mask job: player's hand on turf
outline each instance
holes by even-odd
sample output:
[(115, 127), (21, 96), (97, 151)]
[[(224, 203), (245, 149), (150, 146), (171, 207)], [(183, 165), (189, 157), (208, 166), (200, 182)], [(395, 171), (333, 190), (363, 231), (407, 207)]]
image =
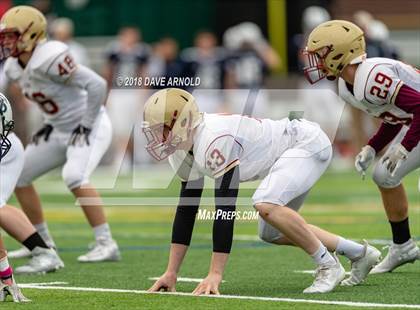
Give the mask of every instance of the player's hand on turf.
[(91, 129), (82, 125), (80, 125), (74, 129), (72, 133), (69, 141), (69, 145), (78, 146), (90, 145), (89, 136), (91, 132)]
[(390, 150), (383, 157), (382, 162), (386, 167), (386, 168), (391, 175), (393, 177), (398, 169), (406, 158), (407, 158), (408, 154), (408, 152), (403, 145), (399, 144), (392, 146)]
[(175, 273), (165, 272), (153, 285), (152, 287), (148, 289), (148, 292), (158, 292), (162, 290), (168, 292), (175, 292), (176, 290), (175, 288), (177, 280), (177, 276)]
[(366, 171), (373, 161), (375, 159), (376, 153), (375, 149), (374, 149), (369, 145), (365, 145), (362, 149), (360, 153), (356, 156), (355, 161), (355, 167), (357, 171), (361, 174), (363, 179), (364, 179), (366, 172)]
[(209, 274), (196, 288), (193, 292), (194, 295), (209, 295), (213, 294), (216, 295), (220, 295), (219, 288), (219, 286), (222, 281), (222, 275), (214, 273), (209, 273)]
[(11, 296), (11, 298), (15, 303), (26, 302), (30, 302), (30, 300), (24, 296), (20, 289), (15, 282), (12, 277), (12, 279), (9, 279), (10, 283), (4, 282), (0, 282), (0, 302), (2, 302), (6, 301), (8, 296)]
[(32, 136), (32, 138), (31, 142), (36, 145), (39, 143), (40, 139), (43, 139), (45, 142), (48, 141), (51, 134), (53, 130), (53, 128), (50, 124), (46, 124)]

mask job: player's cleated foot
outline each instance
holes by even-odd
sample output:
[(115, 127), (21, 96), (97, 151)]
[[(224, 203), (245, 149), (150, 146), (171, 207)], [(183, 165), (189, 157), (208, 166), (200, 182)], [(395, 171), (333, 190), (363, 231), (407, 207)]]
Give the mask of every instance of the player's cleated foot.
[(29, 249), (24, 246), (23, 245), (20, 249), (8, 252), (8, 257), (11, 258), (24, 258), (31, 257), (31, 253)]
[(315, 279), (312, 285), (304, 290), (303, 293), (326, 293), (331, 291), (337, 286), (338, 286), (345, 276), (345, 270), (338, 260), (336, 256), (334, 255), (336, 262), (334, 265), (322, 265), (317, 268), (315, 275)]
[(341, 286), (354, 286), (362, 283), (372, 269), (380, 260), (381, 252), (372, 246), (371, 246), (365, 241), (363, 254), (358, 258), (351, 262), (351, 275), (346, 279), (341, 282)]
[(420, 260), (420, 249), (412, 239), (403, 244), (392, 244), (389, 248), (388, 254), (386, 256), (382, 261), (371, 270), (370, 274), (376, 274), (380, 273), (391, 272), (398, 267), (407, 263), (414, 263), (415, 260), (418, 259)]
[(115, 261), (120, 261), (121, 257), (117, 243), (111, 239), (98, 239), (95, 244), (93, 248), (87, 253), (78, 257), (78, 261), (85, 263), (92, 262)]
[(48, 249), (37, 247), (31, 252), (32, 257), (26, 265), (20, 266), (15, 269), (15, 274), (42, 274), (55, 271), (59, 269), (64, 267), (64, 263), (60, 258), (55, 250), (51, 248)]

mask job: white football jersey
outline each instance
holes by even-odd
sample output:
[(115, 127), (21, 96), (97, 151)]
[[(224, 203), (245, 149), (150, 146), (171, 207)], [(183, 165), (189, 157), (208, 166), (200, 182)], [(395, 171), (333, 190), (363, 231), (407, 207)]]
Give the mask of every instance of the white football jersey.
[(206, 175), (212, 178), (217, 178), (236, 165), (240, 166), (240, 182), (258, 179), (266, 176), (275, 162), (286, 150), (303, 141), (310, 141), (312, 136), (318, 136), (320, 129), (318, 125), (304, 120), (300, 121), (296, 120), (292, 121), (286, 118), (281, 120), (259, 119), (238, 115), (212, 114), (204, 114), (203, 121), (199, 126), (194, 136), (194, 144), (192, 152), (177, 151), (169, 157), (169, 163), (182, 180), (194, 180)]
[(345, 82), (341, 77), (339, 80), (339, 96), (355, 107), (366, 112), (370, 115), (381, 118), (386, 122), (392, 124), (408, 124), (412, 121), (413, 115), (404, 111), (395, 105), (395, 99), (401, 86), (404, 84), (420, 92), (420, 70), (402, 62), (386, 58), (369, 58), (360, 63), (356, 71), (353, 89), (351, 92)]
[(47, 41), (47, 42), (37, 45), (31, 58), (25, 68), (22, 68), (17, 58), (9, 57), (5, 64), (5, 72), (9, 80), (17, 82), (28, 99), (38, 104), (42, 111), (46, 122), (61, 131), (71, 131), (79, 124), (86, 109), (87, 103), (87, 92), (79, 87), (67, 83), (76, 67), (75, 63), (66, 44), (56, 41)]

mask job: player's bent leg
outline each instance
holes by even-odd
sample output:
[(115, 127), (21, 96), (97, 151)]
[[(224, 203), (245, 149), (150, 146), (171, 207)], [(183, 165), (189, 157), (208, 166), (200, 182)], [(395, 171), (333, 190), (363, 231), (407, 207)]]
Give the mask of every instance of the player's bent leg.
[[(57, 248), (56, 247), (55, 243), (49, 231), (47, 224), (44, 219), (40, 198), (32, 184), (28, 186), (18, 187), (15, 190), (15, 195), (27, 217), (49, 247)], [(31, 255), (30, 251), (25, 247), (23, 247), (17, 250), (9, 252), (9, 258), (19, 258), (30, 257)]]
[(22, 209), (29, 219), (33, 225), (36, 225), (44, 222), (44, 218), (40, 198), (33, 185), (31, 184), (27, 186), (16, 187), (15, 192), (16, 197), (22, 208)]
[(309, 254), (312, 254), (316, 252), (319, 246), (320, 242), (312, 232), (303, 218), (295, 211), (283, 206), (276, 205), (269, 203), (258, 203), (254, 206), (263, 219), (271, 225), (275, 227), (293, 243), (300, 247)]
[(303, 218), (295, 211), (290, 208), (284, 206), (276, 205), (269, 203), (258, 203), (254, 206), (259, 212), (262, 219), (279, 230), (290, 241), (300, 247), (306, 252), (311, 255), (318, 265), (314, 282), (311, 286), (304, 290), (304, 293), (324, 293), (332, 291), (345, 277), (345, 273), (344, 269), (335, 256), (331, 255), (313, 233)]
[(112, 132), (108, 116), (103, 112), (98, 117), (93, 127), (94, 128), (90, 137), (90, 145), (80, 146), (70, 146), (67, 151), (67, 161), (64, 166), (62, 173), (63, 179), (67, 186), (78, 200), (87, 219), (94, 232), (96, 242), (92, 249), (87, 253), (78, 258), (79, 262), (118, 261), (121, 257), (117, 244), (112, 238), (110, 227), (108, 225), (100, 196), (96, 189), (89, 184), (89, 177), (97, 166), (110, 144)]
[(391, 226), (393, 238), (393, 242), (386, 257), (371, 271), (372, 274), (377, 273), (391, 272), (398, 267), (407, 263), (413, 263), (416, 259), (420, 259), (420, 249), (411, 238), (409, 226), (408, 209), (408, 199), (401, 181), (403, 177), (420, 166), (420, 146), (416, 146), (409, 154), (407, 158), (396, 172), (394, 176), (390, 175), (381, 159), (374, 168), (373, 179), (380, 191), (384, 207)]
[(86, 254), (78, 257), (78, 262), (90, 262), (113, 261), (119, 261), (121, 258), (117, 243), (112, 238), (111, 231), (106, 219), (105, 213), (102, 205), (102, 201), (96, 189), (88, 185), (85, 185), (71, 190), (79, 201), (86, 217), (94, 232), (96, 242), (94, 247)]
[[(25, 161), (22, 172), (16, 182), (15, 194), (23, 210), (42, 238), (51, 248), (56, 246), (50, 234), (46, 223), (43, 216), (40, 198), (32, 184), (35, 179), (53, 169), (63, 164), (65, 160), (65, 149), (53, 132), (48, 141), (41, 140), (37, 145), (33, 144), (29, 144), (24, 151), (24, 155)], [(9, 257), (15, 258), (30, 257), (30, 252), (24, 246), (21, 249), (9, 252)]]
[(34, 228), (28, 219), (22, 211), (16, 208), (14, 208), (8, 205), (3, 206), (5, 207), (0, 208), (0, 227), (4, 230), (11, 236), (20, 242), (26, 239), (27, 237), (35, 232)]

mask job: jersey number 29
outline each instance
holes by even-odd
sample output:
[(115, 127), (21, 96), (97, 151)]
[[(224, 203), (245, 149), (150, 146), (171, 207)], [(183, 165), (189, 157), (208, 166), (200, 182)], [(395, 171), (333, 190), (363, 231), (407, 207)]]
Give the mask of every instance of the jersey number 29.
[(380, 72), (379, 71), (376, 75), (374, 80), (382, 87), (374, 86), (376, 85), (372, 86), (370, 90), (370, 94), (375, 95), (380, 98), (384, 100), (387, 96), (389, 92), (389, 90), (388, 90), (392, 83), (392, 79), (386, 75)]

